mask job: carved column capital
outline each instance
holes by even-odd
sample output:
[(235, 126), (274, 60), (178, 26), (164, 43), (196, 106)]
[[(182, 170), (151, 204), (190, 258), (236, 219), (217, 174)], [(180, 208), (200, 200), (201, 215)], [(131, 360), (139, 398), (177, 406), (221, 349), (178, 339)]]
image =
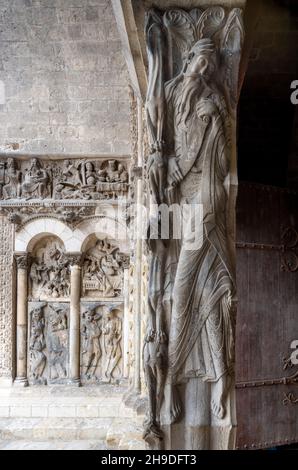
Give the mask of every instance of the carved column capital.
[(27, 270), (29, 266), (30, 260), (30, 255), (27, 253), (15, 253), (14, 255), (15, 261), (16, 259), (17, 268), (20, 269)]
[(68, 260), (70, 267), (77, 266), (77, 267), (81, 267), (83, 262), (83, 254), (79, 252), (75, 252), (73, 253), (65, 253), (65, 255)]

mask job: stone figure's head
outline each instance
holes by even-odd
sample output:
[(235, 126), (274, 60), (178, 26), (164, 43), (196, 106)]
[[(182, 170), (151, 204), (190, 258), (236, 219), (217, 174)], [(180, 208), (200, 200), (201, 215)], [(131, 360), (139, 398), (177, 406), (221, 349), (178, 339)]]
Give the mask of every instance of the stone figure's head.
[(96, 241), (96, 247), (100, 248), (98, 249), (103, 249), (104, 247), (104, 240), (100, 239)]
[(31, 161), (31, 168), (35, 168), (39, 169), (40, 167), (40, 166), (39, 162), (37, 158), (33, 158)]
[(109, 170), (112, 171), (116, 171), (116, 162), (115, 160), (111, 160), (108, 162)]
[(38, 308), (34, 308), (34, 310), (32, 312), (32, 321), (38, 321), (42, 319), (43, 315), (43, 311), (41, 307), (36, 307)]
[(92, 322), (93, 319), (95, 314), (95, 310), (91, 308), (87, 309), (83, 314), (83, 317), (84, 315), (86, 321), (88, 322)]
[(211, 39), (201, 39), (194, 44), (189, 53), (188, 58), (183, 73), (184, 78), (183, 81), (181, 93), (180, 110), (180, 124), (185, 130), (187, 127), (187, 122), (192, 113), (195, 103), (197, 99), (203, 91), (204, 85), (203, 80), (208, 82), (216, 69), (216, 49)]
[(86, 170), (90, 172), (94, 171), (94, 168), (92, 162), (87, 162), (85, 166)]
[(208, 79), (212, 76), (216, 68), (216, 49), (214, 44), (212, 40), (207, 38), (203, 38), (196, 42), (189, 52), (184, 73), (186, 77), (191, 77), (195, 78), (201, 76)]
[(66, 329), (67, 322), (67, 318), (63, 309), (64, 308), (57, 307), (56, 308), (52, 308), (52, 312), (50, 316), (49, 321), (51, 328), (52, 332), (58, 331), (64, 329)]

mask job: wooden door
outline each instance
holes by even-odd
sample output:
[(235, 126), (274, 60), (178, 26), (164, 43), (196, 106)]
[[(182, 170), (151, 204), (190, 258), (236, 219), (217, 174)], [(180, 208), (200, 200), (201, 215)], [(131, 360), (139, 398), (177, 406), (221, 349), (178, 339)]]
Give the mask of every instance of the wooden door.
[(298, 338), (298, 195), (289, 191), (262, 185), (240, 184), (237, 206), (237, 263), (238, 309), (236, 337), (236, 373), (238, 430), (237, 439), (237, 447), (250, 449), (271, 447), (298, 442), (298, 366), (293, 364), (290, 357), (294, 351), (291, 347), (291, 343)]

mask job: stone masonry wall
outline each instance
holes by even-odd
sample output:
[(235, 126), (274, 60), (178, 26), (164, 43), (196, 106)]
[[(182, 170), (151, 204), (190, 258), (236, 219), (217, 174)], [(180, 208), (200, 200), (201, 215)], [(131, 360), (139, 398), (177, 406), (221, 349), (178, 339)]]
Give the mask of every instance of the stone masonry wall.
[(128, 77), (110, 0), (0, 0), (0, 80), (5, 84), (6, 102), (0, 105), (0, 154), (86, 154), (93, 155), (116, 154), (121, 155), (130, 153)]

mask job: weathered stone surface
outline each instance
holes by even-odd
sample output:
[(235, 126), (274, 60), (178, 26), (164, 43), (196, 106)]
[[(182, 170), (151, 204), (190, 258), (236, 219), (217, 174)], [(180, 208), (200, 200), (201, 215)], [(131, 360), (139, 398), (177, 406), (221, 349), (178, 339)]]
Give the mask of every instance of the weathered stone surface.
[[(44, 154), (49, 152), (60, 154), (65, 151), (71, 154), (126, 154), (130, 153), (128, 83), (126, 70), (120, 47), (120, 42), (110, 1), (95, 0), (91, 3), (83, 1), (29, 3), (8, 1), (1, 5), (0, 26), (0, 57), (1, 63), (0, 78), (6, 87), (6, 101), (1, 110), (1, 138), (0, 153), (31, 153)], [(78, 115), (75, 123), (71, 111), (82, 103), (90, 105), (94, 103), (93, 91), (97, 91), (96, 109), (100, 111), (106, 100), (106, 88), (110, 89), (109, 105), (119, 107), (119, 114), (108, 114), (99, 117), (97, 128), (107, 129), (114, 127), (116, 131), (116, 139), (108, 138), (97, 140), (88, 126), (84, 126), (84, 116)], [(122, 98), (120, 102), (112, 90), (123, 89)], [(72, 129), (64, 127), (70, 120)], [(47, 131), (51, 124), (51, 133)]]
[(13, 364), (12, 360), (13, 340), (13, 300), (12, 296), (13, 280), (13, 272), (12, 268), (13, 260), (13, 226), (7, 219), (0, 215), (0, 377), (9, 378), (11, 379), (12, 375), (12, 368)]
[[(90, 200), (113, 199), (121, 198), (127, 193), (129, 179), (127, 162), (112, 159), (107, 161), (85, 159), (56, 161), (47, 159), (46, 162), (36, 158), (19, 162), (15, 157), (0, 161), (0, 199), (13, 202), (19, 206), (19, 199), (28, 200), (34, 199), (41, 200), (45, 199), (64, 200), (73, 199)], [(76, 130), (70, 126), (66, 126), (63, 132), (68, 135)]]
[[(150, 447), (168, 449), (221, 449), (233, 446), (233, 428), (235, 424), (234, 379), (234, 349), (236, 288), (233, 237), (231, 222), (234, 212), (233, 176), (235, 161), (235, 132), (236, 106), (239, 92), (238, 75), (243, 38), (242, 10), (238, 8), (226, 9), (220, 6), (205, 8), (196, 8), (186, 11), (181, 9), (153, 10), (147, 11), (145, 28), (149, 68), (149, 80), (146, 106), (150, 151), (147, 166), (152, 208), (166, 204), (170, 207), (179, 206), (181, 237), (161, 235), (165, 222), (162, 208), (152, 211), (151, 228), (157, 225), (159, 236), (154, 233), (149, 242), (151, 253), (151, 263), (148, 298), (149, 304), (149, 317), (144, 349), (144, 362), (149, 398), (149, 407), (144, 436)], [(169, 37), (173, 48), (168, 56)]]

